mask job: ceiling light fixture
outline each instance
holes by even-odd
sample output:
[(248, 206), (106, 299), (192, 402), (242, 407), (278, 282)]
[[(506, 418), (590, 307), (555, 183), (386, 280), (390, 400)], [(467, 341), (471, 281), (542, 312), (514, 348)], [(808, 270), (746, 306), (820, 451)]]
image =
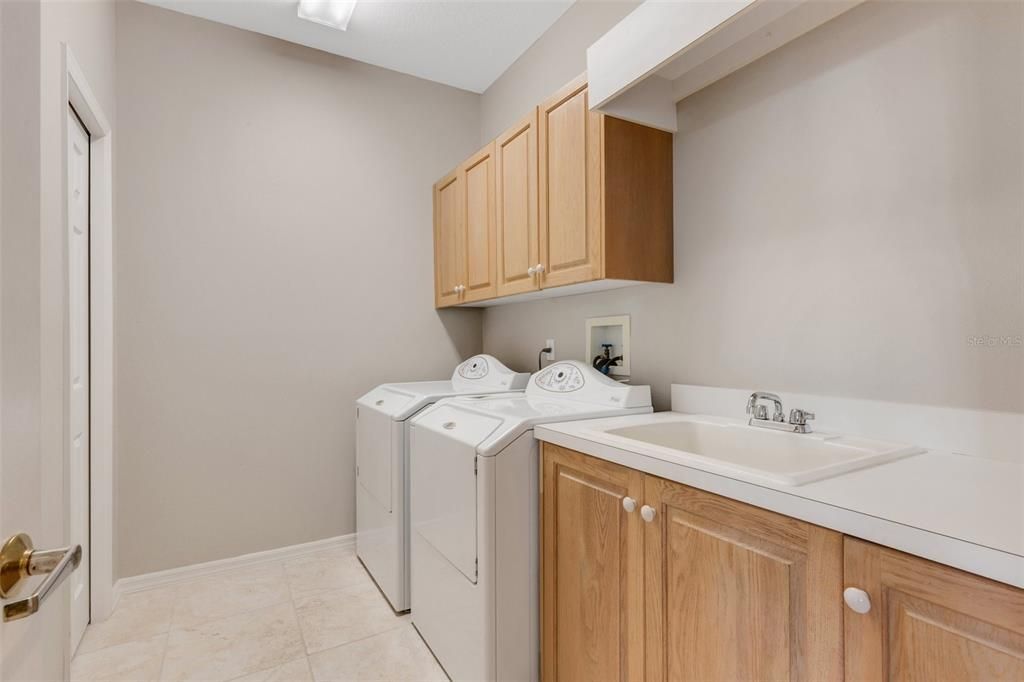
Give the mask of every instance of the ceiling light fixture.
[(299, 18), (303, 19), (344, 31), (346, 30), (357, 0), (299, 0), (297, 14)]

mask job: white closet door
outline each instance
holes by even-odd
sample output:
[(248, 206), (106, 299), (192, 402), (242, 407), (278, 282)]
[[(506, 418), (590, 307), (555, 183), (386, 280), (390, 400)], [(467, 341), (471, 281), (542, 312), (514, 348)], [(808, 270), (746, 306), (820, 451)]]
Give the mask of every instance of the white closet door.
[(69, 361), (68, 366), (70, 422), (69, 426), (70, 476), (70, 544), (81, 544), (83, 551), (81, 566), (68, 578), (71, 592), (71, 617), (70, 621), (71, 651), (76, 651), (90, 618), (89, 483), (90, 458), (89, 413), (89, 216), (90, 212), (89, 201), (89, 135), (70, 106), (67, 113), (68, 145), (68, 259)]

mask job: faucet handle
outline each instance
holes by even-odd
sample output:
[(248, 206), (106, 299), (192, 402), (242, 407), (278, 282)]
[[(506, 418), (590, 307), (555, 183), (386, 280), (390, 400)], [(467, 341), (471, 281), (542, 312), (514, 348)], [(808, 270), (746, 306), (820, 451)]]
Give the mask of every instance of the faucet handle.
[(815, 413), (811, 411), (796, 408), (790, 410), (789, 419), (789, 423), (795, 425), (805, 426), (808, 420), (815, 420)]

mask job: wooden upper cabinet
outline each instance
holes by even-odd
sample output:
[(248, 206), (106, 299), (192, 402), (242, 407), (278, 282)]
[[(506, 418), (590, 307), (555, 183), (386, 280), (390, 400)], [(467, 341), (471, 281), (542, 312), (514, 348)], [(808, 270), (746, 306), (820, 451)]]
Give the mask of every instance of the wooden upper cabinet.
[[(466, 205), (455, 218), (439, 209), (439, 200), (449, 201), (435, 189), (435, 233), (462, 239), (461, 245), (435, 236), (436, 303), (439, 307), (601, 280), (668, 282), (673, 281), (673, 235), (672, 134), (589, 111), (587, 80), (581, 75), (467, 161), (453, 175), (458, 178), (452, 192), (461, 194)], [(465, 270), (453, 275), (449, 265), (461, 252)], [(461, 227), (437, 224), (440, 219), (462, 220)]]
[(645, 476), (644, 502), (655, 510), (653, 521), (645, 524), (647, 680), (705, 681), (710, 680), (838, 680), (842, 678), (842, 536), (835, 532), (656, 477)]
[(643, 530), (639, 514), (625, 510), (624, 499), (638, 500), (643, 493), (643, 475), (639, 472), (546, 443), (543, 447), (542, 542), (542, 677), (546, 682), (596, 680), (641, 680), (643, 676)]
[(438, 181), (433, 187), (434, 205), (435, 288), (435, 302), (438, 307), (453, 305), (462, 301), (460, 289), (465, 275), (465, 252), (463, 201), (463, 180), (460, 172), (457, 170)]
[(602, 278), (601, 153), (600, 149), (602, 116), (588, 109), (586, 77), (580, 77), (538, 107), (539, 132), (540, 262), (544, 269), (540, 278), (544, 286), (560, 286)]
[(846, 538), (844, 545), (845, 586), (865, 590), (870, 598), (870, 610), (863, 615), (847, 608), (845, 614), (845, 679), (867, 682), (924, 680), (938, 682), (967, 681), (1024, 680), (1024, 591), (909, 555), (851, 538)]
[(496, 236), (495, 165), (494, 144), (490, 143), (465, 162), (460, 170), (465, 186), (465, 227), (466, 261), (464, 281), (463, 302), (470, 302), (491, 298), (496, 294)]
[(497, 270), (497, 295), (501, 296), (536, 290), (540, 284), (532, 269), (539, 263), (537, 183), (537, 114), (533, 111), (499, 136), (495, 142), (496, 162), (497, 228), (498, 249)]
[(497, 255), (495, 179), (495, 158), (493, 142), (469, 158), (454, 171), (437, 182), (434, 187), (435, 306), (442, 307), (492, 298), (496, 293), (496, 259)]
[(584, 74), (538, 107), (539, 168), (541, 287), (552, 287), (601, 279), (665, 282), (673, 282), (673, 233), (672, 134), (601, 114), (588, 109), (587, 81)]

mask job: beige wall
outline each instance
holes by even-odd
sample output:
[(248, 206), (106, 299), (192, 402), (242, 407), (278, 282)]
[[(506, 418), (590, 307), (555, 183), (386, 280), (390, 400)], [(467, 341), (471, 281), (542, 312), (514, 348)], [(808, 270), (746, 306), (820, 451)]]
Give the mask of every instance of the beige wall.
[[(867, 3), (680, 103), (675, 148), (675, 285), (644, 285), (612, 292), (491, 308), (484, 314), (484, 347), (519, 369), (532, 368), (544, 338), (556, 337), (559, 357), (582, 357), (585, 318), (626, 312), (631, 315), (634, 377), (654, 387), (659, 409), (667, 409), (671, 382), (793, 391), (1024, 412), (1024, 346), (976, 347), (970, 336), (1024, 335), (1024, 109), (1024, 51), (1021, 3)], [(495, 84), (487, 94), (501, 92), (501, 106), (519, 111), (538, 99), (525, 74), (516, 74), (518, 96)], [(557, 64), (537, 64), (535, 79), (546, 86)]]
[[(26, 0), (0, 3), (0, 122), (0, 193), (3, 199), (0, 215), (0, 378), (0, 453), (3, 457), (2, 535), (26, 530), (39, 548), (65, 545), (68, 539), (65, 474), (64, 340), (65, 336), (64, 131), (66, 123), (66, 102), (62, 101), (64, 80), (63, 43), (72, 48), (109, 120), (115, 119), (114, 2), (76, 2)], [(0, 676), (4, 679), (67, 679), (66, 662), (60, 654), (67, 645), (67, 608), (47, 608), (22, 624), (7, 626), (9, 635), (0, 649)]]
[(354, 399), (379, 382), (446, 377), (460, 358), (481, 350), (480, 311), (435, 312), (432, 301), (431, 184), (478, 146), (479, 96), (284, 42), (140, 4), (118, 5), (117, 311), (120, 576), (127, 576), (349, 533), (354, 529)]
[(566, 83), (586, 70), (586, 49), (639, 4), (639, 1), (605, 0), (578, 0), (511, 66), (481, 96), (481, 139), (483, 144), (495, 137)]

